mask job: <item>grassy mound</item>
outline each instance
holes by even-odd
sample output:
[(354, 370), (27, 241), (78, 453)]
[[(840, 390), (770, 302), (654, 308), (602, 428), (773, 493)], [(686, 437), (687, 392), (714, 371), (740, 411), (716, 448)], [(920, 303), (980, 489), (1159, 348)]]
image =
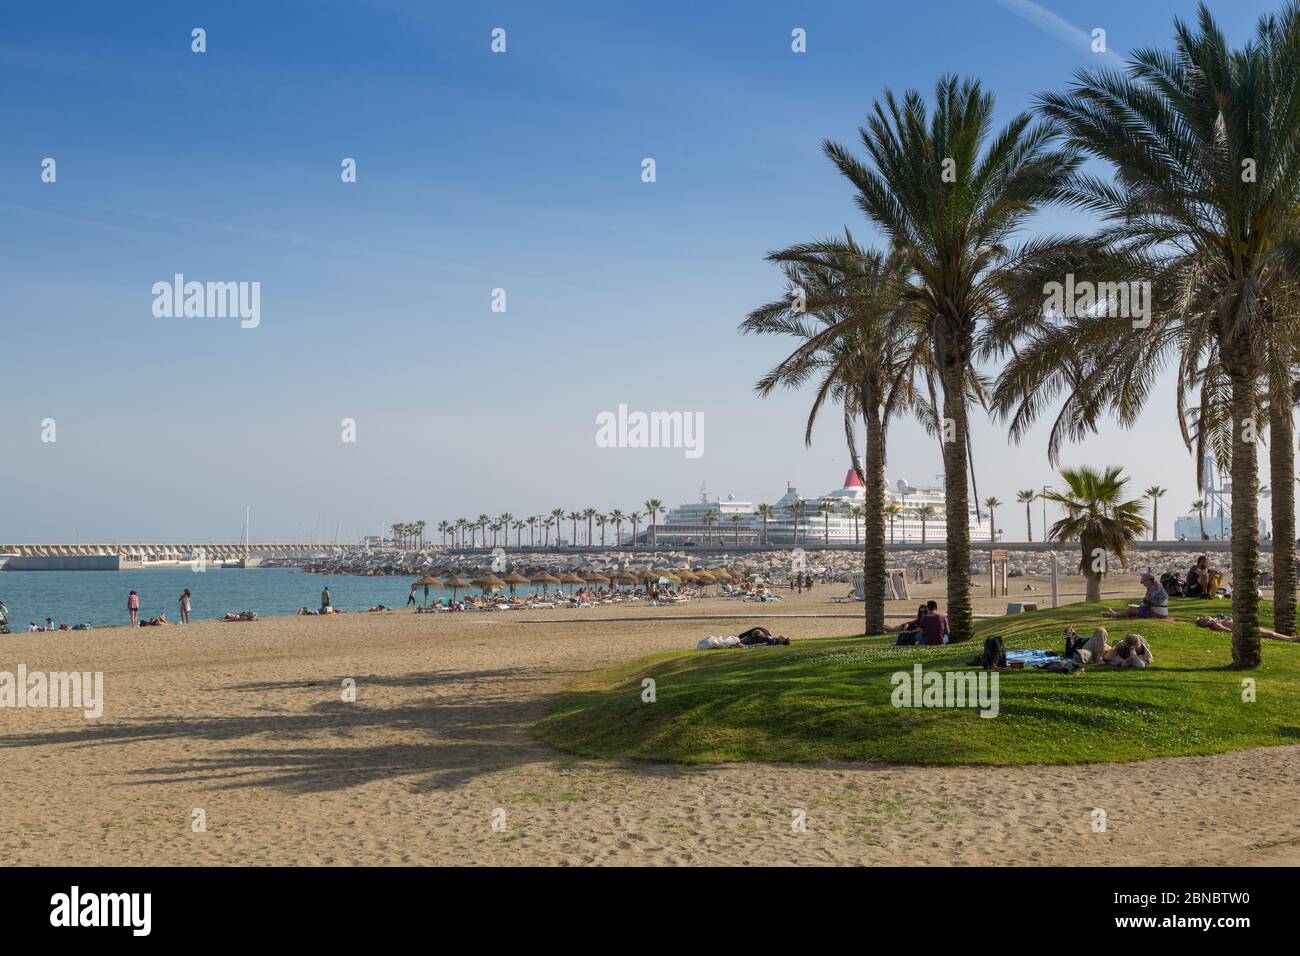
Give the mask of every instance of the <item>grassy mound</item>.
[[(1227, 601), (1173, 600), (1174, 623), (1101, 620), (1099, 605), (1081, 605), (977, 622), (977, 640), (960, 645), (930, 648), (892, 647), (893, 636), (803, 640), (786, 647), (660, 653), (584, 676), (561, 695), (536, 734), (557, 747), (583, 755), (631, 757), (676, 762), (861, 760), (906, 764), (1066, 764), (1214, 753), (1250, 747), (1300, 743), (1300, 645), (1264, 640), (1264, 666), (1252, 671), (1231, 670), (1230, 637), (1193, 626), (1197, 614), (1227, 612)], [(1142, 633), (1153, 647), (1154, 666), (1141, 670), (1094, 666), (1079, 676), (1024, 670), (999, 673), (999, 715), (984, 719), (976, 709), (893, 707), (891, 675), (922, 663), (924, 669), (969, 671), (986, 635), (1002, 634), (1009, 648), (1052, 648), (1061, 651), (1066, 623), (1086, 635), (1097, 624), (1107, 625), (1113, 640), (1129, 632)], [(642, 680), (655, 680), (656, 702), (642, 703)], [(1243, 702), (1243, 679), (1256, 681), (1256, 701)], [(1272, 607), (1264, 604), (1261, 620), (1271, 620)]]

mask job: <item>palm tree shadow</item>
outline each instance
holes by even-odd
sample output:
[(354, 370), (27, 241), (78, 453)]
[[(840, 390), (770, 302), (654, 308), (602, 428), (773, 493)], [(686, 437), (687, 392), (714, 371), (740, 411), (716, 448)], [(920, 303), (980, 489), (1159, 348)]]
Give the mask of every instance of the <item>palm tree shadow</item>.
[[(442, 672), (359, 679), (362, 695), (355, 704), (336, 700), (316, 702), (305, 712), (228, 716), (172, 716), (0, 737), (0, 747), (122, 747), (138, 743), (175, 742), (186, 755), (201, 748), (205, 753), (128, 771), (134, 785), (157, 783), (192, 783), (215, 789), (266, 788), (297, 794), (340, 791), (378, 780), (402, 778), (419, 793), (458, 787), (480, 776), (547, 759), (550, 749), (530, 736), (531, 727), (545, 712), (551, 694), (529, 695), (493, 690), (492, 681), (522, 679), (516, 671), (502, 671)], [(423, 701), (388, 707), (366, 704), (363, 690), (369, 685), (439, 688), (474, 683), (472, 693), (442, 693)], [(225, 690), (250, 691), (340, 686), (337, 681), (309, 681), (236, 685)]]

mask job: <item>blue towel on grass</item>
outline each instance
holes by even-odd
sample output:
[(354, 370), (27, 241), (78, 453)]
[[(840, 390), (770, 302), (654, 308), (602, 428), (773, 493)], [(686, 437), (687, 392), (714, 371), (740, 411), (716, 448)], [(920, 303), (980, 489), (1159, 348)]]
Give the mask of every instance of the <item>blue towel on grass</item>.
[(1008, 664), (1020, 661), (1025, 663), (1026, 668), (1060, 659), (1059, 655), (1055, 650), (1035, 649), (1006, 651), (1006, 656)]

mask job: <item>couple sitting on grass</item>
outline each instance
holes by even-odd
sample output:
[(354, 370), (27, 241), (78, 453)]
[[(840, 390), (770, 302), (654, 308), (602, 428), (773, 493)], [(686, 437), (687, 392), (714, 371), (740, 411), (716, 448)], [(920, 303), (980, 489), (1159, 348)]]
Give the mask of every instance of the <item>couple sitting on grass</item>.
[(919, 607), (917, 617), (900, 625), (895, 629), (902, 632), (896, 643), (898, 645), (922, 644), (927, 645), (940, 645), (949, 643), (949, 623), (946, 615), (939, 612), (937, 601), (931, 600)]

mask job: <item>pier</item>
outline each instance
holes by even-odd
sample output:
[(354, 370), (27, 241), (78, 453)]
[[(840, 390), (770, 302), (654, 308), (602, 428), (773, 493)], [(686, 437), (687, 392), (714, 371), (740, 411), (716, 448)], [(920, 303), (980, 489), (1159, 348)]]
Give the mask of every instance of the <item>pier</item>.
[(358, 544), (277, 543), (244, 544), (223, 543), (53, 544), (0, 544), (0, 570), (12, 571), (89, 570), (130, 570), (173, 565), (189, 565), (198, 560), (214, 565), (246, 561), (250, 567), (266, 559), (306, 560), (341, 556), (362, 549)]

